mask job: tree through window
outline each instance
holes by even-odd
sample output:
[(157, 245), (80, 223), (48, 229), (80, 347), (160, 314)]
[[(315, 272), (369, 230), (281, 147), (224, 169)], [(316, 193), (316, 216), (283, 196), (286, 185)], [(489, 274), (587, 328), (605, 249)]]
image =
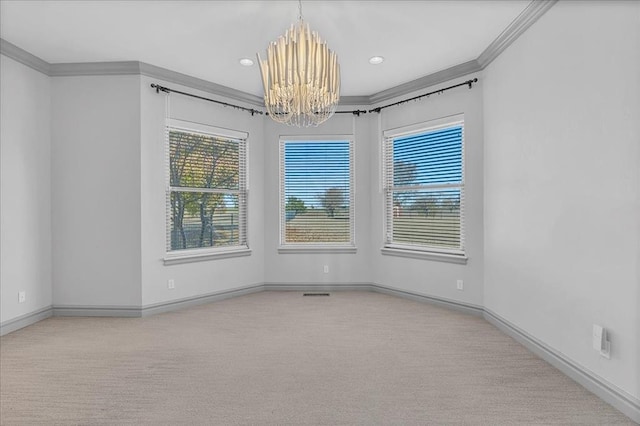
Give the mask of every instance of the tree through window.
[(168, 251), (205, 248), (246, 246), (246, 141), (215, 134), (213, 127), (208, 134), (200, 124), (197, 130), (171, 126), (167, 128), (169, 144), (169, 189), (167, 198), (168, 210)]
[(281, 172), (281, 246), (329, 245), (353, 246), (353, 149), (351, 140), (280, 140)]
[(456, 117), (416, 126), (385, 132), (384, 147), (384, 161), (386, 217), (385, 247), (459, 254), (464, 255), (464, 123), (462, 115)]

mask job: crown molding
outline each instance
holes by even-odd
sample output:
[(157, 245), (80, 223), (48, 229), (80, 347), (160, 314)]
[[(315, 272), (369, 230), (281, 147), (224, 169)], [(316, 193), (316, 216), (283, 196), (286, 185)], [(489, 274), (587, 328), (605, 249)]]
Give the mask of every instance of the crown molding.
[(532, 0), (529, 4), (489, 46), (475, 59), (428, 75), (374, 94), (368, 97), (368, 104), (371, 105), (401, 96), (458, 78), (468, 74), (481, 71), (496, 58), (512, 43), (558, 1), (556, 0)]
[(52, 77), (69, 76), (121, 75), (142, 75), (153, 78), (157, 78), (162, 80), (225, 97), (238, 101), (261, 107), (263, 106), (262, 98), (234, 89), (201, 79), (167, 69), (143, 62), (135, 61), (124, 61), (122, 62), (65, 63), (55, 64), (51, 64), (51, 70), (50, 74)]
[[(264, 107), (263, 98), (258, 96), (174, 71), (137, 61), (78, 63), (61, 63), (51, 64), (7, 41), (0, 38), (0, 54), (4, 55), (49, 76), (55, 77), (68, 76), (125, 75), (142, 75), (181, 85), (255, 106)], [(556, 0), (532, 0), (529, 4), (510, 24), (477, 58), (373, 94), (369, 96), (341, 96), (339, 106), (370, 106), (452, 80), (484, 69), (524, 32), (558, 1)]]
[(341, 96), (339, 102), (338, 106), (363, 106), (361, 105), (370, 106), (370, 96)]
[(369, 97), (369, 104), (371, 105), (382, 102), (420, 90), (429, 87), (449, 81), (482, 70), (477, 60), (472, 60), (467, 62), (439, 71), (417, 79), (374, 94)]
[(548, 10), (558, 1), (556, 0), (533, 0), (487, 48), (478, 56), (477, 61), (483, 70), (495, 59), (512, 43), (544, 14)]
[(50, 65), (50, 71), (49, 75), (52, 77), (77, 76), (89, 76), (112, 75), (140, 75), (140, 63), (136, 61), (116, 61), (114, 62), (97, 62), (75, 63), (55, 63)]
[(49, 63), (34, 55), (5, 40), (0, 37), (0, 54), (1, 54), (33, 69), (46, 75), (50, 75), (50, 69), (51, 65)]
[(142, 62), (134, 61), (97, 62), (75, 63), (57, 63), (51, 64), (7, 41), (0, 38), (0, 53), (50, 77), (83, 76), (128, 75), (142, 75), (185, 86), (256, 106), (260, 107), (264, 106), (262, 98), (248, 93), (191, 76)]
[(140, 74), (150, 77), (159, 79), (173, 83), (183, 85), (194, 89), (203, 91), (260, 107), (264, 107), (264, 103), (263, 98), (255, 95), (205, 80), (145, 63), (140, 62)]

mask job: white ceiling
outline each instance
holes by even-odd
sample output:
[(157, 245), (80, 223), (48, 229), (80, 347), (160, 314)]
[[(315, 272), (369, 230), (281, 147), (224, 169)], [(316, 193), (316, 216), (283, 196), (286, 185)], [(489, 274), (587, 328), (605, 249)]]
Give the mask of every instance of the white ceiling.
[[(258, 51), (263, 56), (269, 42), (276, 39), (298, 18), (298, 1), (26, 1), (0, 0), (0, 37), (50, 63), (121, 61), (140, 61), (196, 77), (261, 97), (262, 91), (258, 65), (243, 67), (238, 62), (241, 57), (255, 58)], [(342, 77), (342, 96), (368, 96), (433, 73), (477, 58), (528, 5), (530, 0), (386, 1), (307, 1), (302, 2), (304, 18), (338, 55)], [(368, 59), (375, 54), (385, 57), (383, 65), (369, 65)]]

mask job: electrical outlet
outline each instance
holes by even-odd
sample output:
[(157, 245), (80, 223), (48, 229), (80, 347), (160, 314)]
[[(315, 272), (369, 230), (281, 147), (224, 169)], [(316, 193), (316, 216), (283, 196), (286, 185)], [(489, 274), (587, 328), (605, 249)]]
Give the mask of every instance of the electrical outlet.
[(18, 299), (19, 303), (25, 303), (26, 301), (26, 292), (24, 291), (20, 291), (19, 293), (19, 297)]
[(169, 279), (167, 283), (168, 289), (175, 289), (175, 283), (174, 279)]
[(329, 273), (329, 267), (328, 265), (324, 265), (323, 270), (324, 273)]
[(457, 290), (462, 291), (463, 291), (463, 280), (457, 280)]
[(600, 353), (600, 355), (610, 360), (610, 345), (609, 334), (606, 328), (599, 325), (593, 324), (593, 345), (594, 349)]

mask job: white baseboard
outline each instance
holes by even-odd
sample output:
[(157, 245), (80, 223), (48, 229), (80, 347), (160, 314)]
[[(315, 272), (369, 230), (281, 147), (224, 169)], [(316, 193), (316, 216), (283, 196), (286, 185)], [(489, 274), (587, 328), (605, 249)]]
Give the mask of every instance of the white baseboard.
[(7, 334), (38, 322), (49, 317), (53, 316), (53, 309), (50, 305), (46, 307), (4, 322), (0, 324), (0, 336), (3, 336)]
[(139, 307), (133, 306), (96, 306), (74, 305), (53, 305), (53, 315), (63, 317), (126, 317), (133, 318), (141, 316)]
[(335, 291), (371, 291), (371, 283), (308, 283), (304, 284), (268, 282), (263, 284), (264, 290), (271, 291), (322, 291), (326, 292)]
[(53, 316), (67, 316), (104, 317), (143, 317), (184, 308), (191, 306), (213, 302), (256, 292), (263, 291), (263, 284), (256, 284), (249, 286), (243, 287), (217, 292), (142, 306), (97, 306), (75, 305), (55, 305), (52, 307), (53, 311)]
[(176, 300), (147, 305), (142, 307), (140, 310), (141, 316), (145, 317), (148, 316), (184, 308), (213, 302), (254, 293), (264, 291), (264, 284), (255, 284), (253, 285), (217, 292)]
[(484, 308), (484, 318), (503, 332), (512, 337), (532, 352), (593, 393), (626, 415), (634, 421), (640, 423), (640, 401), (633, 396), (568, 358), (564, 355), (510, 322), (488, 309)]
[(277, 283), (271, 282), (264, 284), (264, 289), (271, 291), (322, 291), (326, 292), (333, 291), (368, 291), (400, 297), (421, 302), (434, 304), (457, 310), (466, 313), (478, 316), (482, 316), (484, 309), (480, 306), (428, 295), (420, 294), (378, 284), (361, 282), (362, 283), (309, 283), (305, 284), (285, 283)]
[(434, 304), (456, 310), (461, 312), (478, 316), (482, 316), (483, 312), (483, 308), (480, 306), (452, 300), (433, 296), (424, 295), (378, 284), (371, 284), (371, 291), (417, 301), (427, 303)]

